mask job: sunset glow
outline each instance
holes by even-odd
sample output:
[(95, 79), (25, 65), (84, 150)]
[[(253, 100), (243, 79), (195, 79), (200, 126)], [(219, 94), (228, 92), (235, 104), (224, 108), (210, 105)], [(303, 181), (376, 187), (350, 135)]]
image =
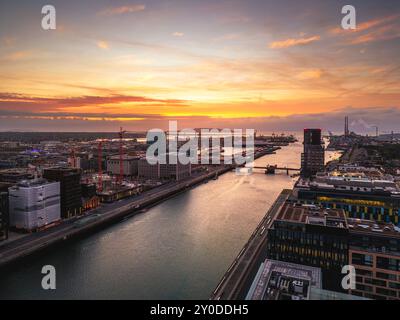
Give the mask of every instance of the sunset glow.
[(202, 1), (103, 1), (53, 1), (57, 11), (57, 30), (45, 31), (40, 28), (41, 4), (36, 1), (23, 1), (25, 5), (9, 3), (1, 4), (0, 41), (0, 123), (4, 129), (56, 129), (59, 121), (68, 121), (71, 130), (90, 130), (91, 122), (108, 121), (107, 131), (122, 124), (131, 129), (144, 130), (156, 125), (161, 126), (170, 118), (185, 119), (185, 124), (190, 125), (211, 121), (218, 127), (222, 118), (243, 125), (239, 119), (248, 118), (257, 126), (272, 117), (290, 118), (294, 116), (335, 113), (348, 107), (352, 110), (379, 109), (398, 111), (400, 94), (399, 68), (400, 6), (395, 0), (381, 9), (378, 2), (353, 1), (355, 6), (360, 5), (357, 31), (340, 29), (341, 4), (333, 2), (309, 1), (299, 3), (292, 1)]

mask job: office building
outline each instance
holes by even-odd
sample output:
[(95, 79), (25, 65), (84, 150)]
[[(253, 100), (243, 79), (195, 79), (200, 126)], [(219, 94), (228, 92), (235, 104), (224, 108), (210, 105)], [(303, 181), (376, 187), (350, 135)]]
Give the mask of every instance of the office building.
[(9, 188), (9, 206), (10, 226), (20, 230), (29, 231), (35, 231), (42, 228), (60, 221), (60, 182), (49, 182), (44, 179), (36, 179), (34, 180), (30, 180), (22, 181), (15, 186)]
[(304, 143), (303, 141), (304, 148), (303, 152), (301, 156), (301, 177), (310, 177), (314, 175), (318, 172), (324, 171), (324, 163), (325, 159), (324, 154), (324, 148), (322, 142), (321, 129), (304, 129)]
[[(324, 208), (314, 205), (294, 204), (289, 201), (282, 206), (268, 232), (267, 245), (267, 257), (270, 259), (320, 268), (322, 275), (322, 289), (345, 293), (369, 299), (400, 299), (400, 229), (391, 223), (373, 221), (347, 217), (343, 209), (334, 209)], [(356, 288), (345, 292), (341, 286), (343, 275), (341, 271), (344, 265), (353, 265), (356, 270)], [(319, 294), (325, 295), (326, 291)]]
[(74, 168), (60, 168), (55, 168), (44, 169), (43, 177), (51, 181), (55, 181), (60, 182), (61, 208), (61, 216), (63, 219), (71, 217), (80, 214), (82, 211), (82, 193), (80, 179), (81, 181), (81, 170)]
[(400, 189), (390, 176), (378, 176), (375, 171), (367, 172), (334, 171), (329, 173), (318, 175), (311, 181), (308, 179), (299, 179), (295, 186), (294, 192), (297, 197), (297, 201), (301, 203), (314, 204), (327, 208), (334, 208), (343, 209), (348, 217), (372, 220), (386, 222), (391, 222), (396, 225), (400, 225)]
[(348, 264), (348, 231), (346, 217), (344, 211), (339, 209), (327, 210), (319, 208), (315, 206), (301, 205), (296, 205), (289, 203), (285, 203), (278, 213), (273, 223), (268, 231), (267, 240), (267, 258), (282, 261), (321, 268), (323, 276), (323, 288), (340, 292), (343, 291), (340, 285), (342, 276), (341, 271), (343, 266)]

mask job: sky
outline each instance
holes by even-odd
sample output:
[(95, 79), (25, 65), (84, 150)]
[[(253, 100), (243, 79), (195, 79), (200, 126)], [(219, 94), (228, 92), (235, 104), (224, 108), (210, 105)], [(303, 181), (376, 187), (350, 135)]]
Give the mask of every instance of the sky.
[[(345, 114), (350, 116), (350, 130), (374, 133), (376, 124), (381, 132), (400, 131), (400, 0), (353, 0), (349, 1), (321, 0), (136, 0), (92, 0), (74, 1), (0, 0), (0, 131), (118, 131), (120, 126), (132, 131), (168, 127), (168, 120), (178, 120), (179, 127), (250, 128), (267, 131), (295, 131), (312, 126), (334, 131), (342, 130)], [(357, 27), (354, 31), (341, 29), (342, 7), (350, 3), (356, 8)], [(42, 30), (42, 7), (51, 3), (56, 9), (57, 30)]]

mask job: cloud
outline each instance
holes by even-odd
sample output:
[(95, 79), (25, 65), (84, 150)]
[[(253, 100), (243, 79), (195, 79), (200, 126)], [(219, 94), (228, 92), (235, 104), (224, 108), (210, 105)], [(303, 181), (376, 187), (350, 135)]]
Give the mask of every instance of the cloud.
[(166, 116), (158, 114), (120, 113), (111, 115), (100, 113), (78, 113), (74, 114), (53, 112), (39, 112), (0, 110), (0, 125), (1, 131), (12, 130), (51, 131), (116, 131), (122, 123), (124, 128), (138, 130), (148, 130), (152, 128), (167, 128), (169, 120), (178, 120), (180, 128), (212, 127), (217, 128), (250, 128), (262, 131), (287, 131), (300, 132), (307, 127), (315, 127), (336, 132), (343, 132), (344, 116), (349, 116), (352, 131), (363, 134), (375, 132), (375, 124), (382, 133), (393, 130), (398, 132), (400, 128), (398, 121), (400, 117), (400, 107), (379, 107), (357, 108), (349, 106), (325, 113), (294, 114), (286, 116), (251, 117), (239, 119), (227, 118), (223, 119), (206, 116)]
[(172, 35), (175, 37), (183, 37), (184, 35), (184, 33), (180, 32), (174, 32)]
[(106, 41), (101, 41), (103, 40), (99, 41), (96, 43), (98, 48), (105, 50), (109, 49), (109, 43)]
[(316, 79), (322, 78), (321, 77), (323, 73), (324, 72), (320, 69), (309, 69), (311, 70), (306, 70), (299, 73), (296, 77), (297, 78), (301, 80)]
[(302, 45), (306, 45), (316, 41), (320, 40), (320, 36), (310, 36), (312, 37), (304, 38), (290, 38), (285, 40), (277, 41), (270, 43), (269, 47), (273, 49), (285, 48)]
[(394, 39), (400, 37), (400, 27), (393, 25), (386, 25), (388, 26), (383, 26), (377, 29), (367, 33), (359, 36), (351, 40), (352, 45), (353, 44), (360, 44), (367, 43), (375, 41), (389, 40)]
[(399, 18), (400, 16), (400, 15), (390, 15), (392, 16), (388, 16), (381, 18), (369, 20), (365, 22), (358, 24), (357, 23), (356, 29), (352, 29), (346, 30), (340, 27), (331, 28), (330, 33), (335, 34), (347, 34), (350, 32), (356, 33), (361, 32), (386, 23), (391, 22)]
[(4, 107), (8, 110), (12, 109), (17, 110), (17, 109), (24, 110), (28, 108), (35, 109), (46, 107), (50, 110), (55, 110), (67, 107), (73, 107), (77, 108), (85, 106), (98, 106), (125, 103), (134, 103), (147, 104), (150, 106), (185, 106), (187, 101), (174, 99), (155, 99), (142, 96), (113, 95), (107, 96), (83, 96), (73, 97), (53, 98), (39, 97), (10, 93), (0, 93), (0, 108)]
[(4, 59), (4, 60), (11, 61), (17, 61), (24, 60), (31, 57), (32, 55), (33, 54), (29, 51), (18, 51), (11, 53), (5, 56)]
[(400, 28), (399, 21), (400, 15), (393, 15), (384, 17), (370, 20), (359, 24), (358, 23), (356, 29), (343, 30), (343, 28), (337, 27), (331, 29), (330, 32), (332, 35), (343, 36), (347, 38), (347, 43), (354, 45), (368, 43), (376, 41), (389, 40), (394, 39), (400, 37)]
[(134, 4), (132, 5), (128, 5), (116, 7), (111, 7), (106, 9), (99, 12), (98, 11), (98, 15), (103, 16), (110, 16), (124, 14), (138, 12), (142, 11), (146, 8), (144, 4)]
[(14, 47), (16, 42), (16, 38), (8, 36), (6, 36), (1, 39), (1, 45), (7, 48), (9, 48)]

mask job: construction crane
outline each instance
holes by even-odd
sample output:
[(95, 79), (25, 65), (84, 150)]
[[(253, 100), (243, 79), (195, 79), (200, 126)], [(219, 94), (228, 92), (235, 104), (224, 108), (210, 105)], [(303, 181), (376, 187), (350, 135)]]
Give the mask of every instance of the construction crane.
[(374, 125), (375, 126), (371, 126), (376, 129), (376, 137), (380, 136), (379, 135), (379, 130), (378, 126)]
[(124, 174), (123, 157), (123, 136), (126, 131), (124, 131), (122, 127), (120, 127), (120, 131), (118, 132), (119, 138), (119, 163), (120, 167), (119, 174), (117, 181), (118, 184), (122, 184)]
[(100, 140), (98, 144), (98, 182), (98, 191), (101, 192), (102, 192), (103, 188), (102, 178), (103, 174), (102, 169), (102, 141)]

